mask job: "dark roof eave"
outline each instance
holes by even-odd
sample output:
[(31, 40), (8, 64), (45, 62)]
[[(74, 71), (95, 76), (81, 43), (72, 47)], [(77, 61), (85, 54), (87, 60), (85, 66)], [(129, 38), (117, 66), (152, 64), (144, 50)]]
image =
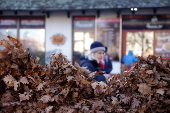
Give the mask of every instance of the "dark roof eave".
[[(20, 11), (76, 11), (81, 10), (79, 11), (84, 10), (113, 10), (122, 9), (126, 9), (133, 8), (131, 7), (128, 7), (124, 8), (95, 8), (89, 9), (91, 8), (87, 9), (46, 9), (48, 8), (44, 9), (0, 9), (2, 11), (17, 11), (15, 10)], [(146, 9), (149, 8), (170, 8), (170, 7), (133, 7), (134, 8)]]

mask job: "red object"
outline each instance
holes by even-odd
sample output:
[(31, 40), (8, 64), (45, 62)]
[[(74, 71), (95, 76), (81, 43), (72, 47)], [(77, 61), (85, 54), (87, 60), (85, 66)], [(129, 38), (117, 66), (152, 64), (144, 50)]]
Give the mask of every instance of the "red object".
[(97, 19), (97, 22), (103, 23), (101, 22), (109, 23), (118, 22), (119, 23), (120, 22), (120, 18), (111, 18), (103, 19), (99, 18), (101, 19)]
[(79, 17), (74, 17), (74, 20), (84, 20), (82, 21), (87, 20), (95, 20), (95, 17), (93, 16), (89, 16), (85, 17), (77, 16)]
[(102, 70), (103, 68), (104, 70), (104, 65), (102, 61), (100, 61), (99, 64)]

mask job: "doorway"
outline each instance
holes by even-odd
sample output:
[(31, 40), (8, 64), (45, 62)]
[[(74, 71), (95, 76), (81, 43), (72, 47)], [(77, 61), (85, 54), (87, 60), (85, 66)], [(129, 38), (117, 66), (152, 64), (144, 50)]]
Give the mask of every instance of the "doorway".
[(153, 55), (154, 53), (154, 31), (146, 30), (148, 31), (134, 30), (130, 30), (126, 31), (123, 31), (122, 48), (122, 57), (127, 54), (129, 50), (132, 50), (134, 55), (134, 56), (138, 57), (136, 56), (140, 56), (147, 57), (149, 55)]
[(95, 17), (93, 16), (77, 16), (73, 17), (73, 65), (76, 61), (79, 65), (80, 63), (80, 57), (83, 55), (87, 55), (89, 52), (91, 43), (95, 40)]

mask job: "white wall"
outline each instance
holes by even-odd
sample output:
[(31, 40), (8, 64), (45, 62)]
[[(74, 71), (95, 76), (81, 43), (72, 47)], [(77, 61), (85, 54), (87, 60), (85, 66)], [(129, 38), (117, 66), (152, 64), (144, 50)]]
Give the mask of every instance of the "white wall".
[[(45, 63), (49, 63), (49, 57), (51, 54), (60, 52), (66, 56), (69, 61), (72, 61), (72, 22), (71, 18), (68, 18), (66, 13), (60, 12), (62, 13), (54, 13), (50, 14), (50, 18), (46, 18), (46, 28), (45, 26), (46, 32), (46, 60), (47, 62)], [(65, 43), (62, 45), (57, 45), (52, 44), (52, 36), (57, 34), (61, 34), (65, 36)]]
[(116, 61), (112, 61), (112, 64), (113, 68), (111, 72), (111, 74), (116, 74), (121, 73), (121, 62)]

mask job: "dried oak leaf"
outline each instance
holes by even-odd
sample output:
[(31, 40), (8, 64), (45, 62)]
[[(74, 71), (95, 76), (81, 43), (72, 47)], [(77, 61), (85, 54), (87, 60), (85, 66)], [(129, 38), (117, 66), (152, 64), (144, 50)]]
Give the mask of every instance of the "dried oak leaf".
[(80, 110), (85, 111), (89, 111), (90, 110), (90, 106), (82, 106), (82, 109)]
[(10, 48), (11, 47), (8, 41), (8, 40), (3, 39), (2, 41), (1, 39), (0, 45), (2, 45), (7, 48)]
[(2, 95), (1, 100), (2, 103), (12, 102), (14, 98), (11, 94), (10, 91), (7, 91), (6, 93)]
[(39, 77), (37, 72), (35, 72), (27, 70), (23, 72), (25, 73), (24, 74), (30, 79), (29, 82), (30, 80), (34, 82), (34, 84), (38, 85), (41, 81), (40, 76)]
[(68, 74), (68, 73), (72, 72), (72, 69), (70, 68), (65, 68), (64, 74)]
[(105, 89), (104, 89), (100, 86), (98, 84), (94, 90), (94, 94), (97, 96), (98, 96), (105, 92)]
[(23, 110), (20, 108), (21, 109), (17, 109), (16, 112), (17, 113), (23, 113)]
[[(138, 109), (139, 113), (145, 113), (145, 112), (147, 108), (146, 107), (142, 107)], [(145, 104), (144, 106), (146, 106)]]
[(30, 108), (27, 112), (28, 113), (36, 113), (38, 112), (34, 109)]
[(156, 70), (155, 74), (155, 78), (158, 80), (160, 80), (160, 72), (159, 74)]
[(73, 92), (72, 94), (72, 98), (77, 98), (78, 96), (78, 92)]
[(37, 108), (38, 107), (42, 109), (46, 108), (46, 107), (50, 105), (47, 103), (43, 103), (41, 102), (37, 104)]
[(170, 89), (169, 89), (166, 94), (169, 95), (170, 95)]
[(88, 77), (88, 76), (91, 72), (86, 68), (88, 67), (80, 67), (78, 63), (76, 61), (74, 65), (74, 66), (77, 70), (77, 74), (81, 75), (81, 74)]
[(159, 63), (162, 64), (162, 60), (161, 56), (157, 56), (159, 57), (155, 60)]
[(85, 102), (86, 101), (81, 101), (77, 103), (72, 107), (75, 108), (82, 108), (82, 107)]
[[(36, 60), (35, 58), (34, 61), (35, 62), (31, 64), (34, 66), (34, 63), (36, 64), (39, 62), (40, 58), (36, 56)], [(36, 67), (36, 66), (35, 65), (35, 67)]]
[(86, 84), (90, 83), (90, 82), (83, 78), (78, 78), (81, 82), (82, 84)]
[(112, 93), (113, 89), (110, 87), (106, 87), (106, 89), (105, 94), (108, 95)]
[(20, 77), (20, 80), (19, 81), (24, 84), (29, 84), (28, 79), (25, 77)]
[(60, 93), (60, 94), (64, 95), (65, 98), (68, 94), (70, 89), (69, 88), (64, 88)]
[(151, 87), (149, 86), (145, 83), (141, 83), (136, 85), (140, 88), (137, 90), (143, 94), (148, 94), (152, 93)]
[(31, 96), (29, 92), (24, 92), (24, 94), (19, 94), (20, 100), (20, 101), (29, 100), (29, 99)]
[(68, 82), (74, 78), (73, 76), (68, 76), (67, 79)]
[(0, 55), (0, 59), (6, 58), (6, 54), (5, 56), (1, 51)]
[(170, 77), (162, 77), (163, 80), (170, 82)]
[(18, 69), (18, 65), (13, 63), (11, 66), (11, 68)]
[(77, 110), (76, 109), (72, 109), (70, 108), (67, 113), (77, 113)]
[(153, 72), (153, 70), (147, 70), (146, 73), (148, 74), (152, 74)]
[(114, 105), (117, 105), (118, 103), (118, 99), (115, 97), (111, 97), (112, 101), (113, 106)]
[(156, 93), (163, 95), (165, 91), (165, 89), (161, 88), (157, 89), (156, 88)]
[(63, 96), (59, 95), (55, 95), (54, 98), (54, 100), (58, 103), (62, 102), (63, 104), (64, 100)]
[(4, 81), (6, 85), (10, 87), (10, 86), (14, 86), (14, 81), (16, 81), (15, 77), (14, 79), (12, 75), (8, 75), (4, 77), (3, 80)]
[[(23, 51), (19, 54), (18, 53), (18, 58), (22, 59), (22, 60), (26, 60), (27, 62), (28, 58), (31, 58), (27, 56), (30, 55), (29, 50), (29, 48), (25, 48), (27, 49), (23, 49), (25, 50)], [(25, 59), (25, 58), (26, 58), (27, 59)]]
[(102, 89), (108, 86), (107, 85), (105, 82), (101, 81), (102, 82), (95, 82), (91, 83), (92, 88), (95, 89), (96, 89), (97, 86), (101, 86), (102, 88)]
[(92, 105), (92, 109), (95, 110), (100, 110), (104, 105), (103, 101), (101, 100), (96, 100), (98, 101), (94, 101)]
[(50, 113), (50, 111), (52, 111), (53, 106), (49, 106), (45, 108), (46, 113)]
[(14, 89), (16, 92), (19, 86), (20, 86), (20, 82), (16, 81), (14, 81)]
[[(70, 108), (69, 106), (59, 106), (59, 109), (54, 113), (69, 113), (67, 112), (71, 109)], [(74, 113), (73, 111), (72, 113)]]
[(122, 103), (123, 102), (126, 104), (130, 104), (131, 100), (131, 97), (127, 96), (126, 97), (122, 99)]
[(112, 105), (106, 105), (104, 106), (106, 110), (105, 112), (107, 112), (111, 113), (113, 109), (114, 109)]
[(17, 46), (15, 47), (20, 48), (22, 46), (22, 42), (21, 44), (19, 38), (14, 38), (8, 35), (7, 38), (8, 36), (9, 41), (12, 46)]
[(51, 100), (51, 96), (49, 95), (43, 95), (40, 99), (43, 103), (47, 103)]
[(46, 83), (47, 82), (42, 82), (44, 83), (40, 83), (37, 87), (38, 92), (39, 90), (43, 90), (43, 88)]
[(132, 106), (130, 107), (134, 108), (139, 107), (139, 106), (141, 102), (135, 98), (133, 98), (132, 102)]

